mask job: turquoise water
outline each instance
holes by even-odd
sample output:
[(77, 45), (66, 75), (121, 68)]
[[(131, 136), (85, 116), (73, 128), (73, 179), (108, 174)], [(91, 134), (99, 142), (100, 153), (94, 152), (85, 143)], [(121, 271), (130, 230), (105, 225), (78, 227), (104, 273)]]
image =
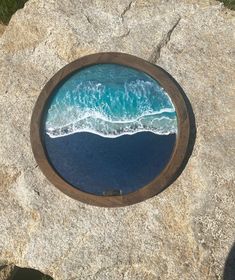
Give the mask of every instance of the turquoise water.
[(167, 135), (177, 133), (177, 118), (175, 108), (170, 98), (163, 88), (159, 84), (159, 83), (143, 72), (125, 66), (114, 64), (100, 64), (87, 67), (75, 73), (62, 83), (55, 91), (50, 102), (48, 111), (46, 115), (45, 129), (47, 134), (52, 138), (62, 137), (81, 132), (90, 132), (104, 137), (113, 138), (125, 135), (131, 135), (140, 132), (151, 132), (160, 135)]

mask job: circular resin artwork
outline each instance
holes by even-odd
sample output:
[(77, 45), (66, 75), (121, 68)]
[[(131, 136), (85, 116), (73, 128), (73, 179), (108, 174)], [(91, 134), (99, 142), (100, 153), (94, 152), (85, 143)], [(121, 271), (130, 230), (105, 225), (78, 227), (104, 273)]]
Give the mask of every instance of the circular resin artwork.
[(79, 189), (96, 195), (119, 194), (128, 194), (144, 186), (153, 180), (163, 169), (169, 161), (175, 146), (177, 130), (177, 115), (173, 104), (168, 94), (159, 84), (148, 75), (140, 71), (125, 66), (114, 64), (100, 64), (87, 67), (73, 74), (67, 79), (54, 91), (45, 115), (44, 131), (44, 141), (49, 160), (57, 172), (70, 184)]
[[(81, 63), (77, 68), (73, 65), (68, 71), (62, 71), (64, 77), (54, 78), (49, 85), (50, 90), (44, 88), (44, 100), (40, 102), (41, 110), (35, 110), (40, 112), (40, 141), (47, 164), (53, 171), (47, 177), (60, 188), (68, 188), (65, 192), (74, 197), (75, 192), (79, 191), (76, 196), (79, 200), (79, 194), (84, 193), (88, 198), (89, 203), (107, 206), (103, 199), (113, 197), (116, 205), (130, 204), (136, 202), (133, 197), (127, 202), (123, 200), (116, 203), (118, 198), (122, 198), (135, 194), (149, 186), (166, 170), (175, 153), (179, 127), (179, 120), (172, 96), (149, 71), (144, 71), (137, 67), (133, 67), (132, 63), (118, 63), (106, 58), (96, 63)], [(96, 202), (98, 197), (102, 197), (102, 203)], [(32, 133), (34, 128), (31, 128), (31, 138), (35, 137)], [(154, 193), (158, 192), (156, 183)], [(160, 182), (160, 187), (164, 184)], [(42, 169), (46, 169), (45, 165)]]

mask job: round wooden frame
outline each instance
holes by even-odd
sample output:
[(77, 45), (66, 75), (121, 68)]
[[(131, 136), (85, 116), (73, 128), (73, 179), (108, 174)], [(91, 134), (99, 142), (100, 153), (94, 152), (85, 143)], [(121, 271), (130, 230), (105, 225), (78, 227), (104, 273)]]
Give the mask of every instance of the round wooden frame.
[[(64, 193), (69, 196), (80, 201), (97, 206), (112, 207), (116, 207), (130, 205), (147, 199), (157, 194), (173, 182), (177, 178), (180, 169), (183, 164), (188, 149), (190, 130), (190, 121), (189, 114), (185, 100), (177, 84), (171, 76), (166, 73), (163, 69), (140, 58), (127, 54), (121, 53), (109, 52), (107, 53), (99, 53), (85, 56), (67, 65), (56, 73), (45, 86), (38, 98), (34, 108), (31, 121), (30, 134), (32, 148), (34, 156), (40, 168), (49, 181)], [(161, 86), (165, 89), (171, 98), (176, 109), (178, 121), (178, 132), (175, 147), (170, 160), (164, 169), (153, 181), (136, 191), (125, 195), (111, 196), (99, 196), (84, 192), (77, 189), (65, 181), (54, 169), (49, 162), (45, 150), (42, 135), (41, 137), (43, 113), (49, 98), (56, 86), (63, 80), (74, 72), (87, 66), (102, 63), (110, 63), (119, 64), (131, 67), (146, 73), (159, 82)]]

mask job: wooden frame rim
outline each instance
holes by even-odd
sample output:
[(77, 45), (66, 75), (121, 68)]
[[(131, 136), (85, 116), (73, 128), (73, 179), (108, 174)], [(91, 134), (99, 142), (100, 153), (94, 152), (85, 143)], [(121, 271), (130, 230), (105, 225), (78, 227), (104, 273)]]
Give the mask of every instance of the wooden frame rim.
[[(161, 68), (133, 55), (123, 53), (111, 52), (97, 53), (82, 57), (70, 63), (57, 72), (47, 83), (40, 94), (36, 102), (31, 119), (30, 134), (31, 144), (34, 156), (40, 169), (50, 182), (64, 193), (69, 196), (80, 201), (97, 206), (114, 207), (124, 206), (134, 204), (149, 198), (157, 194), (172, 183), (176, 178), (187, 154), (190, 134), (190, 121), (188, 109), (184, 98), (174, 79)], [(111, 63), (118, 64), (130, 67), (146, 73), (159, 83), (166, 91), (170, 97), (176, 109), (178, 124), (178, 129), (175, 147), (170, 160), (166, 166), (156, 178), (148, 184), (134, 192), (118, 196), (100, 196), (84, 192), (74, 187), (68, 183), (61, 177), (57, 173), (49, 162), (45, 150), (41, 135), (42, 121), (46, 105), (51, 95), (58, 84), (74, 72), (79, 70), (85, 67), (103, 63)]]

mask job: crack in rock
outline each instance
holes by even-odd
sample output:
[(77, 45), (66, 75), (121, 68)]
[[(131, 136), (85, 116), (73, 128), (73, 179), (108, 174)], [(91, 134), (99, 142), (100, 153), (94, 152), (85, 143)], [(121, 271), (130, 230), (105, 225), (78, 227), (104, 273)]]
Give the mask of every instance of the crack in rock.
[(120, 16), (122, 21), (123, 22), (124, 22), (124, 18), (125, 14), (129, 11), (134, 3), (135, 2), (131, 1), (130, 2), (124, 9)]
[(130, 34), (130, 29), (128, 29), (125, 33), (115, 38), (122, 39), (126, 37)]
[(153, 51), (148, 60), (152, 63), (155, 64), (156, 64), (160, 57), (162, 48), (166, 47), (171, 38), (171, 36), (173, 32), (179, 23), (181, 19), (181, 17), (179, 17), (177, 21), (175, 23), (166, 34), (165, 33), (160, 41), (160, 42), (157, 46)]
[(92, 22), (90, 18), (85, 12), (86, 9), (83, 7), (83, 4), (81, 0), (78, 2), (80, 2), (81, 12), (83, 14), (86, 19), (88, 23), (92, 25)]
[(85, 16), (88, 23), (91, 24), (92, 24), (92, 23), (89, 16), (84, 13), (84, 17)]

